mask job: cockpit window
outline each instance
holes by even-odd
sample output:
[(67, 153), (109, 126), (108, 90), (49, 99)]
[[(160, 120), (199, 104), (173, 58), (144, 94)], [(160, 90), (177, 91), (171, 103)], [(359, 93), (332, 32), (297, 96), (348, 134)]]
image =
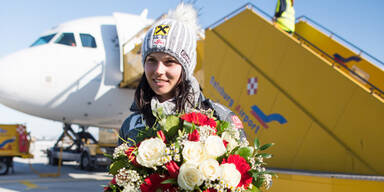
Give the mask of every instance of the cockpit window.
[(56, 43), (61, 44), (62, 44), (75, 47), (76, 45), (76, 43), (75, 38), (73, 33), (62, 33), (58, 39), (57, 38)]
[(52, 34), (44, 36), (41, 37), (32, 44), (31, 47), (40, 45), (45, 44), (47, 44), (56, 34), (57, 33), (53, 34)]
[(92, 35), (88, 34), (80, 34), (80, 38), (82, 43), (82, 46), (85, 47), (96, 48), (96, 46), (97, 48), (95, 39)]

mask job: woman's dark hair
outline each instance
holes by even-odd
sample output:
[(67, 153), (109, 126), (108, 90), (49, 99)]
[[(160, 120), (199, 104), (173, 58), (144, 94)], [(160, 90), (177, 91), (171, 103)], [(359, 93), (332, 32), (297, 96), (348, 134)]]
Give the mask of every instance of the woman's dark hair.
[[(149, 126), (152, 126), (155, 122), (155, 118), (152, 113), (151, 106), (151, 101), (152, 97), (156, 96), (156, 94), (151, 88), (148, 83), (144, 72), (137, 88), (135, 92), (135, 96), (134, 100), (139, 110), (139, 112), (143, 114), (144, 118)], [(186, 79), (186, 75), (184, 71), (185, 70), (181, 70), (180, 82), (175, 87), (176, 112), (180, 113), (184, 110), (186, 105), (189, 105), (193, 107), (194, 96), (189, 89), (192, 89), (190, 81)]]

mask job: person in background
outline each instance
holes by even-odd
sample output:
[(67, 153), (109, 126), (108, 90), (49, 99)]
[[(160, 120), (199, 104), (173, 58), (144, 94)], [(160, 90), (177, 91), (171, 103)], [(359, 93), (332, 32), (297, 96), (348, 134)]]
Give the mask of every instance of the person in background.
[(273, 20), (274, 24), (278, 26), (283, 30), (291, 34), (294, 32), (295, 28), (295, 11), (293, 7), (294, 3), (294, 0), (278, 0), (277, 3)]
[(196, 110), (213, 110), (216, 118), (229, 122), (239, 130), (239, 135), (242, 141), (246, 142), (246, 139), (242, 123), (234, 113), (224, 106), (205, 98), (202, 93), (199, 85), (193, 74), (196, 64), (197, 56), (196, 52), (197, 36), (200, 29), (197, 23), (197, 14), (192, 5), (182, 3), (175, 10), (168, 13), (168, 17), (159, 21), (149, 29), (145, 36), (142, 46), (142, 61), (144, 69), (144, 73), (136, 90), (133, 103), (130, 109), (133, 112), (123, 123), (119, 133), (120, 138), (118, 142), (119, 145), (125, 141), (136, 140), (136, 137), (140, 131), (144, 130), (146, 125), (150, 127), (153, 126), (156, 120), (152, 112), (160, 107), (165, 114), (187, 113)]

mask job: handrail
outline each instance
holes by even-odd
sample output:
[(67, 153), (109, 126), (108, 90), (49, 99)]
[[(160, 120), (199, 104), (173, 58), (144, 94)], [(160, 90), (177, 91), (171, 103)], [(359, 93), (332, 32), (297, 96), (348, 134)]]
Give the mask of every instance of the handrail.
[[(302, 19), (307, 19), (305, 20), (309, 21), (327, 32), (331, 35), (336, 37), (348, 45), (359, 51), (360, 53), (365, 55), (377, 63), (383, 66), (384, 66), (384, 62), (377, 58), (373, 56), (364, 50), (343, 38), (339, 35), (315, 21), (306, 16), (301, 16), (296, 18), (296, 22)], [(220, 24), (224, 21), (231, 18), (233, 16), (246, 8), (252, 8), (263, 14), (263, 15), (272, 20), (273, 17), (264, 11), (260, 8), (251, 3), (246, 3), (246, 4), (242, 6), (230, 13), (225, 16), (207, 27), (209, 29), (215, 27)]]
[(346, 66), (344, 65), (333, 57), (328, 54), (318, 47), (300, 35), (296, 33), (294, 34), (297, 35), (299, 40), (301, 39), (303, 40), (310, 45), (327, 57), (339, 64), (351, 73), (357, 77), (361, 80), (369, 85), (372, 89), (371, 88), (371, 93), (373, 93), (373, 90), (377, 90), (379, 92), (383, 95), (384, 95), (384, 91), (380, 89), (358, 74), (357, 73)]
[(271, 21), (273, 17), (264, 11), (253, 4), (251, 3), (246, 3), (246, 4), (233, 11), (217, 21), (207, 27), (207, 29), (211, 29), (211, 28), (215, 27), (220, 24), (224, 21), (231, 18), (232, 17), (246, 8), (253, 8), (260, 12), (261, 13), (265, 16), (271, 19)]
[(296, 21), (302, 20), (304, 21), (306, 20), (310, 22), (319, 27), (330, 34), (332, 36), (334, 36), (341, 40), (343, 42), (357, 50), (361, 53), (367, 56), (373, 60), (374, 61), (383, 66), (384, 66), (384, 62), (377, 58), (373, 56), (367, 52), (357, 46), (345, 39), (340, 36), (334, 32), (327, 28), (310, 18), (304, 15), (297, 18), (296, 17)]
[[(351, 73), (360, 79), (364, 82), (371, 86), (371, 92), (372, 94), (374, 89), (381, 93), (380, 94), (384, 95), (384, 91), (380, 89), (358, 74), (347, 67), (343, 65), (343, 64), (336, 60), (318, 47), (300, 35), (296, 33), (293, 34), (297, 35), (300, 39), (302, 39), (305, 41), (313, 47), (332, 60), (339, 64)], [(242, 11), (246, 8), (251, 8), (256, 10), (272, 20), (273, 17), (264, 11), (253, 4), (252, 3), (248, 3), (244, 5), (225, 16), (207, 27), (207, 29), (212, 29), (212, 28), (217, 26), (223, 22), (224, 21), (231, 18), (238, 13)], [(332, 35), (338, 38), (349, 45), (358, 50), (372, 59), (384, 66), (384, 63), (378, 59), (374, 57), (350, 42), (346, 40), (330, 30), (313, 20), (305, 16), (301, 16), (296, 19), (296, 21), (297, 21), (303, 18), (307, 19), (309, 21), (318, 26)]]

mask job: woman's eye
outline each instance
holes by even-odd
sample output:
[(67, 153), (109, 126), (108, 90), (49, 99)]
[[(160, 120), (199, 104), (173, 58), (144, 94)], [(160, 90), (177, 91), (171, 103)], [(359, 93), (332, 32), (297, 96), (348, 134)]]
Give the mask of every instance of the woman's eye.
[(152, 63), (155, 62), (155, 59), (151, 58), (148, 58), (146, 62)]
[(166, 63), (170, 65), (173, 64), (177, 64), (177, 61), (175, 60), (167, 60)]

